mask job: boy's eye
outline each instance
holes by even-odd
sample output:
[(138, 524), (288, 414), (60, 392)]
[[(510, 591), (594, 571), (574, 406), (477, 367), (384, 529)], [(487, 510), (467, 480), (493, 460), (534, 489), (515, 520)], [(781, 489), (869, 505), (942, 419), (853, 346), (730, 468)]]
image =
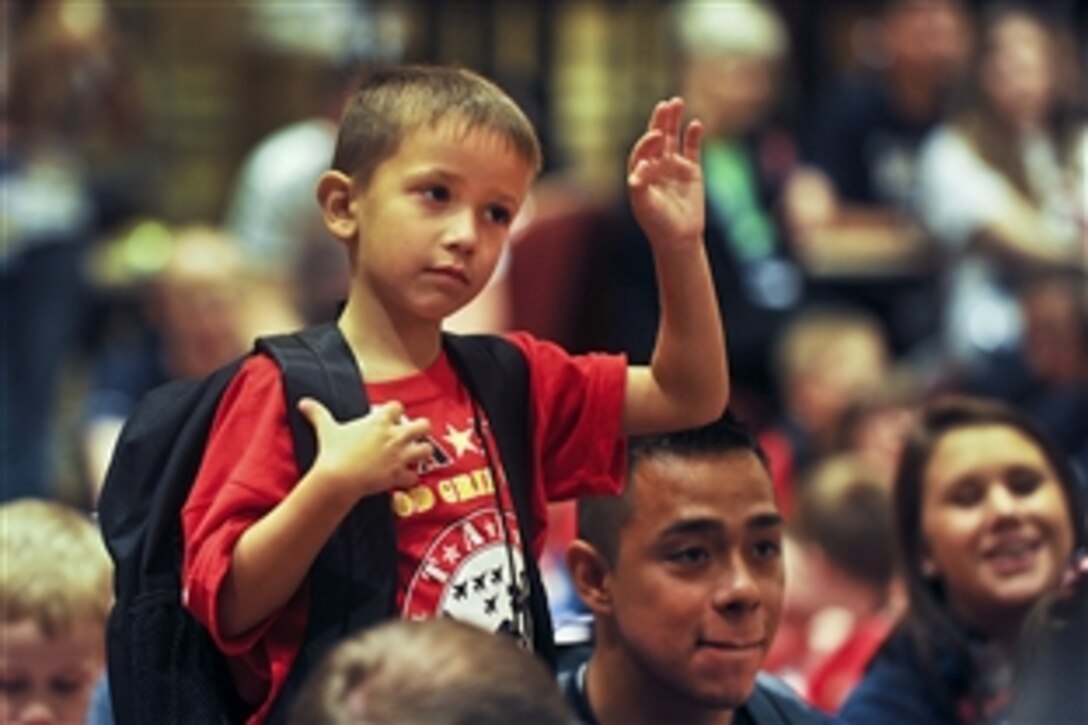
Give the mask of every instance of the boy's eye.
[(50, 689), (54, 694), (62, 696), (69, 696), (78, 692), (83, 686), (83, 681), (78, 678), (72, 678), (59, 678), (55, 679), (50, 682)]
[(423, 196), (432, 201), (439, 202), (443, 202), (448, 201), (451, 197), (450, 191), (447, 186), (439, 185), (435, 185), (424, 188), (422, 191)]
[(486, 212), (487, 216), (492, 222), (505, 226), (509, 225), (513, 218), (513, 214), (510, 210), (503, 206), (495, 205), (488, 208)]
[(8, 696), (17, 696), (26, 692), (29, 690), (29, 679), (18, 677), (6, 677), (0, 679), (0, 694)]

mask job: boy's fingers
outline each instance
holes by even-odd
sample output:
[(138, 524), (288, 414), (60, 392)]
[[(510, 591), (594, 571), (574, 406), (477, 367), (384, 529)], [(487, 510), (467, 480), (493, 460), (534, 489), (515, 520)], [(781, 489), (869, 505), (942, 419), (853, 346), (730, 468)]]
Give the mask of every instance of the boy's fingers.
[(636, 143), (629, 156), (628, 163), (628, 172), (633, 173), (639, 163), (647, 158), (659, 155), (665, 146), (665, 139), (664, 135), (660, 129), (654, 129), (643, 135)]
[(685, 131), (683, 143), (683, 153), (684, 157), (693, 162), (699, 163), (700, 159), (701, 142), (704, 134), (704, 126), (699, 120), (692, 120), (688, 125)]
[(383, 418), (394, 424), (400, 421), (404, 414), (404, 405), (397, 401), (391, 401), (373, 406), (371, 410), (371, 415)]
[(312, 398), (302, 398), (298, 404), (298, 410), (310, 423), (316, 431), (324, 429), (334, 423), (332, 416), (325, 406), (317, 400)]

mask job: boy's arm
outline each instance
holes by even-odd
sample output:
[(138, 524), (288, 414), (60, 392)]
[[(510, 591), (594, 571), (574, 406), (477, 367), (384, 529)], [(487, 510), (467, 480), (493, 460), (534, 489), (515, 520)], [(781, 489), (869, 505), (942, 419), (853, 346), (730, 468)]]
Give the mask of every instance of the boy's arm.
[(646, 133), (635, 144), (628, 163), (628, 188), (635, 217), (650, 240), (659, 290), (661, 312), (656, 342), (649, 366), (629, 368), (623, 425), (627, 434), (642, 434), (698, 426), (720, 416), (728, 403), (730, 389), (724, 332), (704, 242), (705, 202), (700, 156), (703, 127), (697, 120), (682, 128), (684, 102), (677, 97), (656, 105)]
[(221, 635), (236, 638), (283, 607), (299, 589), (317, 555), (348, 512), (361, 497), (415, 482), (417, 464), (430, 455), (430, 446), (423, 440), (430, 427), (426, 420), (403, 421), (403, 407), (397, 402), (375, 407), (367, 416), (340, 425), (318, 401), (302, 400), (299, 409), (314, 426), (318, 443), (318, 454), (314, 464), (288, 496), (242, 534), (233, 550), (230, 566), (219, 594), (218, 606)]

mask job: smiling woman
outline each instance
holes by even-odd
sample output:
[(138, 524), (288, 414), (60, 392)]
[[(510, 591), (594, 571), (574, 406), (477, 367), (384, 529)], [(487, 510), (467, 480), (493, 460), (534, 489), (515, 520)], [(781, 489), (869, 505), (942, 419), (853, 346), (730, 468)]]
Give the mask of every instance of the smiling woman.
[(847, 722), (900, 721), (947, 723), (996, 721), (1006, 706), (1012, 690), (1011, 654), (1027, 614), (1034, 604), (1057, 589), (1074, 550), (1085, 542), (1085, 523), (1076, 476), (1067, 461), (1030, 419), (1010, 407), (979, 399), (952, 397), (933, 402), (923, 413), (907, 441), (895, 484), (895, 511), (900, 558), (911, 604), (905, 621), (879, 653), (866, 678), (845, 705), (842, 715)]

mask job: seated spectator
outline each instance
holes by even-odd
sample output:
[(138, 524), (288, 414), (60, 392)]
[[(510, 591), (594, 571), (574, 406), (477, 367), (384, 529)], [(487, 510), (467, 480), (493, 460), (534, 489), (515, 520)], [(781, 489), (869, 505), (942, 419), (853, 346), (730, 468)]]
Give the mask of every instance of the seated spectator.
[(112, 598), (110, 561), (95, 525), (80, 512), (58, 503), (36, 499), (21, 499), (0, 505), (0, 673), (0, 723), (81, 723), (87, 714), (93, 689), (105, 670), (105, 625)]
[(979, 396), (996, 398), (1020, 407), (1035, 418), (1061, 448), (1071, 457), (1083, 476), (1088, 476), (1088, 355), (1088, 278), (1083, 274), (1044, 273), (1017, 286), (1016, 299), (1023, 325), (1022, 343), (1015, 348), (996, 351), (983, 356), (963, 370), (958, 383), (965, 392)]
[(782, 203), (792, 242), (810, 277), (810, 292), (817, 300), (861, 303), (884, 321), (897, 357), (917, 350), (937, 334), (938, 296), (933, 267), (933, 245), (914, 218), (911, 202), (919, 150), (928, 133), (946, 117), (952, 92), (957, 88), (970, 53), (972, 28), (962, 0), (883, 0), (843, 5), (850, 8), (863, 7), (862, 16), (851, 30), (854, 38), (874, 29), (878, 46), (873, 56), (860, 58), (859, 68), (822, 89), (812, 117), (803, 130), (804, 164), (786, 185)]
[(926, 406), (906, 445), (893, 491), (897, 544), (909, 605), (904, 619), (878, 653), (866, 675), (844, 704), (839, 717), (846, 723), (984, 723), (1000, 722), (1011, 696), (1012, 654), (1029, 610), (1044, 597), (1057, 591), (1075, 548), (1085, 544), (1085, 521), (1077, 483), (1067, 460), (1027, 416), (1002, 404), (972, 398), (946, 397)]
[(843, 454), (821, 461), (800, 489), (791, 533), (794, 546), (786, 555), (788, 588), (781, 628), (765, 667), (786, 677), (817, 707), (829, 713), (836, 713), (845, 697), (862, 676), (866, 665), (894, 625), (902, 604), (895, 582), (890, 490), (880, 472), (855, 455)]
[(970, 361), (980, 354), (1017, 346), (1021, 339), (1022, 321), (1010, 283), (1044, 269), (1085, 269), (1088, 258), (1088, 211), (1085, 206), (1085, 160), (1088, 156), (1088, 127), (1077, 111), (1083, 82), (1067, 76), (1066, 40), (1060, 30), (1027, 7), (999, 6), (986, 16), (963, 107), (927, 141), (919, 162), (917, 208), (921, 219), (952, 256), (943, 328), (946, 354), (956, 361)]
[(568, 565), (579, 594), (593, 615), (593, 644), (570, 657), (560, 672), (561, 686), (582, 722), (606, 725), (673, 722), (692, 723), (800, 723), (824, 721), (781, 682), (758, 673), (776, 632), (783, 597), (782, 524), (766, 464), (754, 438), (728, 415), (703, 428), (666, 435), (631, 439), (628, 481), (621, 495), (579, 500), (579, 537), (568, 550)]
[(841, 306), (809, 308), (794, 317), (776, 342), (774, 371), (780, 392), (781, 410), (778, 418), (760, 432), (761, 443), (769, 455), (780, 506), (787, 517), (791, 516), (794, 482), (804, 477), (809, 466), (836, 449), (844, 415), (857, 400), (881, 383), (890, 368), (891, 356), (884, 328), (878, 319), (860, 309)]
[(335, 725), (351, 723), (396, 723), (406, 725), (508, 725), (570, 725), (574, 720), (544, 663), (510, 638), (446, 618), (420, 621), (392, 620), (349, 638), (332, 650), (308, 679), (293, 706), (289, 721), (297, 725)]

